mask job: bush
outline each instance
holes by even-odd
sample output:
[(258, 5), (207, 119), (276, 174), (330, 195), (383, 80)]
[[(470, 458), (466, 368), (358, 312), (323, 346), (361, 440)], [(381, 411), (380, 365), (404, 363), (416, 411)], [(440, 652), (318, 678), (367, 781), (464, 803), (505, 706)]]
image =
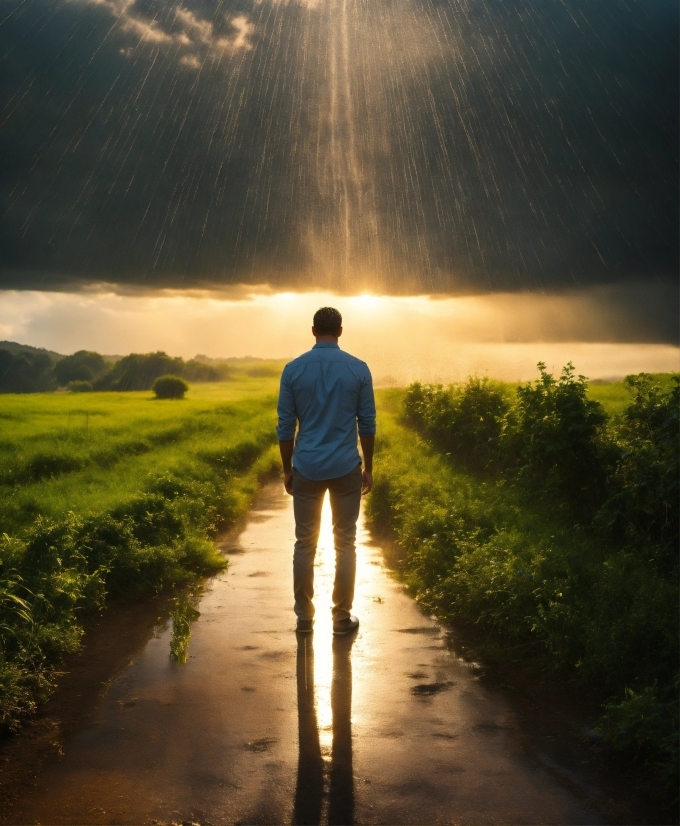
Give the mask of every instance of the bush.
[(677, 795), (677, 762), (679, 731), (678, 707), (678, 682), (662, 699), (656, 686), (649, 686), (637, 692), (629, 688), (625, 690), (623, 699), (619, 702), (605, 703), (605, 714), (599, 725), (607, 741), (617, 752), (630, 755), (636, 763), (648, 762), (651, 754), (659, 783), (669, 799)]
[(67, 386), (67, 390), (74, 393), (91, 392), (93, 391), (93, 386), (91, 381), (83, 380), (74, 380), (68, 382)]
[(632, 398), (622, 415), (612, 423), (611, 432), (617, 455), (610, 483), (610, 498), (598, 514), (597, 525), (608, 539), (631, 546), (666, 574), (678, 571), (678, 526), (680, 522), (680, 495), (678, 469), (680, 462), (679, 418), (680, 404), (680, 377), (674, 376), (671, 391), (665, 393), (649, 374), (626, 377), (625, 383)]
[(440, 385), (423, 385), (416, 383), (408, 387), (404, 401), (404, 410), (407, 421), (419, 428), (440, 448), (467, 466), (478, 469), (486, 467), (497, 457), (499, 439), (503, 425), (504, 418), (510, 406), (504, 390), (500, 384), (492, 382), (485, 378), (470, 377), (464, 385), (444, 388)]
[(527, 383), (517, 388), (517, 402), (507, 418), (501, 450), (506, 466), (514, 470), (522, 483), (534, 493), (575, 507), (592, 517), (594, 505), (602, 503), (609, 469), (602, 439), (602, 427), (608, 419), (601, 403), (587, 398), (588, 382), (584, 376), (575, 377), (572, 363), (565, 365), (558, 381), (546, 371), (545, 364), (538, 363), (540, 378), (533, 383)]
[(181, 378), (175, 375), (165, 375), (158, 378), (154, 383), (152, 388), (157, 398), (162, 399), (182, 399), (189, 388), (188, 384)]

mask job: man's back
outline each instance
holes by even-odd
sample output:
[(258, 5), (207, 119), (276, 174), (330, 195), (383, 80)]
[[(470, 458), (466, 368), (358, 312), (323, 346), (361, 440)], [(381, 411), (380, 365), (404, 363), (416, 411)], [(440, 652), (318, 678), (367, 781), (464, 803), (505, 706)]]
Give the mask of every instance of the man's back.
[[(336, 565), (333, 593), (333, 635), (354, 633), (359, 625), (359, 619), (351, 614), (354, 593), (356, 566), (356, 528), (362, 493), (369, 493), (373, 485), (372, 469), (375, 427), (375, 411), (371, 375), (366, 364), (339, 349), (338, 340), (342, 333), (342, 316), (336, 308), (322, 307), (314, 315), (312, 332), (317, 342), (312, 350), (287, 365), (282, 373), (278, 410), (278, 438), (283, 467), (285, 490), (292, 496), (296, 538), (293, 556), (294, 611), (297, 617), (296, 632), (303, 634), (312, 633), (314, 621), (314, 562), (319, 534), (324, 497), (328, 492), (332, 515)], [(363, 468), (357, 447), (357, 424), (364, 459)], [(295, 427), (299, 421), (299, 433), (295, 442)]]
[(278, 410), (279, 419), (278, 436), (280, 441), (292, 440), (295, 435), (295, 423), (299, 420), (299, 429), (292, 461), (298, 472), (308, 479), (316, 480), (337, 478), (349, 472), (360, 463), (357, 447), (357, 423), (360, 436), (369, 436), (375, 433), (375, 411), (371, 375), (366, 363), (341, 350), (337, 343), (325, 341), (318, 343), (308, 352), (286, 365), (282, 376)]

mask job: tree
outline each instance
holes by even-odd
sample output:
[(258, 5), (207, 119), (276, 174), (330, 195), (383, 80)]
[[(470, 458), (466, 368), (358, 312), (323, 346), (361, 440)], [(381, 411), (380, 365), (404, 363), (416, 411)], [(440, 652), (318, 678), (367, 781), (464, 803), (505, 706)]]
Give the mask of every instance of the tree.
[(147, 390), (151, 389), (155, 380), (161, 376), (170, 375), (177, 376), (183, 372), (184, 364), (183, 359), (170, 357), (165, 352), (159, 351), (155, 353), (143, 354), (130, 354), (119, 361), (103, 376), (95, 384), (95, 390), (116, 390), (120, 391)]
[(102, 355), (94, 351), (80, 350), (70, 356), (65, 357), (57, 362), (54, 367), (54, 374), (60, 386), (65, 386), (74, 381), (81, 381), (90, 382), (102, 375), (107, 367), (107, 362)]
[(82, 380), (74, 380), (69, 382), (67, 386), (67, 390), (74, 393), (91, 392), (93, 389), (92, 383), (90, 381)]
[(42, 353), (21, 352), (15, 353), (5, 350), (0, 350), (0, 392), (7, 393), (27, 393), (40, 392), (51, 389), (53, 361), (48, 354)]

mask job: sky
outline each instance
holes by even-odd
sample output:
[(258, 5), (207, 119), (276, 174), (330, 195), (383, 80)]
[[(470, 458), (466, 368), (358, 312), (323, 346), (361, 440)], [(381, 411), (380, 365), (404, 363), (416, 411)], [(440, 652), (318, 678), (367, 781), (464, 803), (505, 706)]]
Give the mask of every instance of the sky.
[[(677, 345), (678, 208), (678, 9), (675, 0), (88, 0), (2, 0), (0, 23), (2, 114), (0, 118), (0, 299), (6, 320), (14, 311), (33, 321), (0, 321), (7, 334), (97, 348), (101, 329), (92, 319), (108, 317), (111, 336), (100, 348), (125, 352), (140, 346), (138, 330), (126, 327), (127, 313), (149, 312), (147, 327), (184, 352), (155, 320), (154, 299), (167, 308), (186, 300), (172, 324), (201, 338), (202, 308), (214, 300), (241, 328), (251, 350), (267, 337), (267, 303), (275, 293), (296, 294), (301, 312), (310, 295), (400, 297), (411, 304), (380, 304), (384, 319), (400, 306), (402, 326), (419, 330), (421, 301), (448, 301), (452, 310), (440, 334), (429, 333), (434, 348), (467, 330), (470, 342), (509, 343), (536, 341)], [(206, 343), (191, 349), (229, 356)]]
[[(610, 379), (641, 371), (660, 372), (680, 369), (678, 346), (649, 341), (644, 328), (635, 342), (622, 335), (620, 312), (602, 313), (613, 302), (604, 300), (601, 288), (557, 296), (509, 293), (486, 296), (341, 296), (316, 291), (304, 293), (238, 289), (218, 295), (213, 292), (168, 290), (148, 294), (104, 292), (99, 288), (88, 293), (9, 291), (0, 307), (0, 340), (26, 341), (64, 354), (88, 348), (112, 355), (160, 350), (183, 356), (293, 358), (314, 344), (311, 332), (312, 315), (318, 307), (333, 304), (340, 309), (345, 323), (340, 345), (369, 364), (377, 385), (405, 384), (415, 380), (446, 382), (464, 380), (470, 373), (513, 381), (535, 378), (539, 359), (557, 374), (569, 360), (588, 378)], [(634, 328), (635, 318), (623, 319), (625, 330)], [(587, 335), (592, 329), (599, 330), (599, 338)]]

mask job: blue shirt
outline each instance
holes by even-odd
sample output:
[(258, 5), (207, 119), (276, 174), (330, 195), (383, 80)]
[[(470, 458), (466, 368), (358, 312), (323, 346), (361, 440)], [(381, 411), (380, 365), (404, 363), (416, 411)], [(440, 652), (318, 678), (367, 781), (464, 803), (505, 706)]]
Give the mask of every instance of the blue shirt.
[(313, 480), (321, 480), (337, 478), (351, 472), (361, 461), (357, 446), (357, 432), (363, 436), (374, 435), (376, 431), (376, 414), (371, 374), (366, 363), (342, 351), (335, 342), (319, 342), (309, 351), (286, 365), (282, 374), (278, 407), (278, 440), (283, 441), (294, 440), (296, 421), (299, 425), (293, 456), (293, 466), (304, 477)]

